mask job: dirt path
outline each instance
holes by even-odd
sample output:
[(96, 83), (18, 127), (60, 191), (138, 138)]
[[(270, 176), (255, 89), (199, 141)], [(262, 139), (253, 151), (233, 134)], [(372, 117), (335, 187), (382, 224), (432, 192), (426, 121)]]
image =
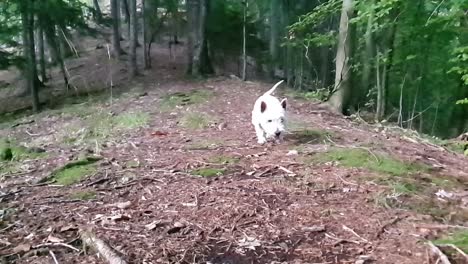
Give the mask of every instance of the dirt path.
[[(218, 78), (195, 82), (180, 80), (181, 68), (160, 65), (157, 69), (165, 78), (157, 78), (149, 73), (137, 83), (127, 85), (140, 87), (115, 99), (111, 106), (108, 101), (84, 102), (24, 119), (35, 123), (2, 129), (0, 136), (13, 138), (27, 146), (41, 146), (47, 154), (36, 158), (26, 157), (15, 163), (15, 169), (3, 173), (0, 185), (1, 218), (0, 233), (0, 255), (15, 263), (54, 263), (49, 251), (54, 252), (59, 263), (105, 263), (94, 254), (84, 254), (60, 245), (37, 246), (46, 243), (64, 243), (81, 249), (78, 229), (89, 229), (116, 249), (131, 263), (435, 263), (436, 258), (429, 257), (424, 241), (442, 236), (437, 228), (429, 228), (427, 224), (466, 224), (465, 199), (464, 189), (468, 180), (466, 159), (462, 156), (394, 129), (376, 127), (331, 114), (314, 103), (290, 97), (290, 133), (283, 144), (257, 145), (250, 122), (250, 112), (256, 96), (269, 88), (270, 84), (238, 81), (234, 79)], [(64, 184), (56, 182), (36, 184), (54, 170), (85, 155), (95, 155), (103, 158), (93, 168), (75, 182)], [(434, 193), (441, 188), (454, 196), (438, 198)], [(352, 160), (346, 153), (358, 156), (363, 160)]]

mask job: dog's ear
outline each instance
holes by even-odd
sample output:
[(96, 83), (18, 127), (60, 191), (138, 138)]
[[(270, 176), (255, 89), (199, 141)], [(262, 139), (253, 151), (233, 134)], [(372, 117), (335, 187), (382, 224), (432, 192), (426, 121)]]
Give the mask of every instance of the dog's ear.
[(287, 105), (287, 100), (285, 97), (281, 102), (282, 107), (285, 109), (286, 109)]
[(267, 107), (266, 103), (263, 101), (261, 103), (261, 113), (265, 112), (265, 111)]

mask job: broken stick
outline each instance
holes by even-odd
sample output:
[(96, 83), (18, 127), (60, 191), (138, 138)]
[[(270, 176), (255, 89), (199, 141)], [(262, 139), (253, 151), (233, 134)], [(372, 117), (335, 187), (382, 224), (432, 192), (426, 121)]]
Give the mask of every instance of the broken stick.
[(93, 234), (89, 232), (85, 231), (81, 231), (81, 238), (84, 244), (90, 246), (96, 250), (100, 255), (106, 259), (109, 264), (127, 264), (127, 262), (119, 256), (119, 255), (115, 250), (102, 240), (98, 238)]

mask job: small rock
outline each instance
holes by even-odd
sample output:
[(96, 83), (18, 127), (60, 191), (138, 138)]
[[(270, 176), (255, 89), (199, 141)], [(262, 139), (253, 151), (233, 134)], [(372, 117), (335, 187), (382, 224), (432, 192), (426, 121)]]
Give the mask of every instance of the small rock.
[(285, 155), (290, 156), (295, 156), (299, 154), (297, 150), (291, 150)]
[(129, 208), (132, 204), (132, 202), (131, 201), (127, 201), (127, 202), (118, 203), (116, 206), (120, 209), (125, 209)]

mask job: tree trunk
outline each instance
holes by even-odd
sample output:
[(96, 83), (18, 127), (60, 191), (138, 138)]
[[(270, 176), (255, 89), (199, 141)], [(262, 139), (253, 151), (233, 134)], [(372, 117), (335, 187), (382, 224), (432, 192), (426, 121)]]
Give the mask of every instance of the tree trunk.
[(44, 32), (42, 27), (39, 27), (38, 31), (37, 32), (37, 38), (39, 54), (39, 60), (41, 80), (44, 84), (47, 80), (46, 69), (45, 55), (44, 36)]
[(148, 51), (149, 35), (150, 34), (148, 22), (148, 16), (149, 12), (148, 7), (146, 3), (146, 0), (142, 0), (142, 4), (143, 20), (142, 24), (143, 26), (142, 30), (143, 38), (143, 49), (144, 65), (145, 69), (147, 69), (151, 68), (151, 65), (149, 55), (150, 55)]
[(375, 0), (370, 3), (371, 8), (372, 8), (368, 17), (367, 25), (365, 35), (365, 47), (363, 59), (363, 65), (362, 82), (360, 96), (358, 97), (364, 97), (368, 92), (371, 87), (372, 65), (372, 58), (374, 58), (374, 53), (375, 47), (373, 35), (372, 31), (373, 27), (375, 11), (374, 7), (373, 7)]
[(137, 31), (137, 15), (136, 0), (129, 0), (130, 14), (130, 25), (131, 29), (130, 34), (130, 73), (131, 77), (135, 77), (138, 75), (137, 58), (137, 38), (138, 40)]
[(48, 45), (52, 54), (52, 56), (54, 63), (58, 63), (64, 80), (65, 87), (68, 92), (68, 76), (65, 67), (64, 61), (60, 47), (60, 46), (57, 42), (57, 31), (55, 26), (52, 21), (48, 20), (49, 23), (44, 24), (48, 26), (44, 28), (44, 30), (45, 34)]
[(243, 61), (242, 76), (242, 80), (245, 81), (246, 81), (247, 62), (246, 43), (247, 38), (246, 35), (246, 23), (248, 4), (248, 0), (245, 0), (243, 3), (244, 7), (243, 14), (243, 48), (242, 46), (243, 53)]
[[(129, 4), (128, 0), (121, 0), (122, 4), (121, 6), (124, 14), (125, 20), (125, 22), (127, 26), (127, 39), (130, 39), (131, 32), (130, 17), (130, 11)], [(130, 0), (130, 1), (134, 1), (132, 0)]]
[(118, 4), (118, 0), (111, 0), (111, 10), (112, 24), (113, 34), (112, 39), (113, 51), (114, 57), (115, 55), (118, 60), (123, 52), (120, 43), (120, 38), (121, 38), (119, 26), (119, 15)]
[(94, 18), (97, 23), (101, 23), (102, 21), (102, 12), (100, 8), (98, 0), (93, 0), (93, 5), (95, 10), (94, 11)]
[[(269, 44), (270, 64), (270, 74), (273, 79), (277, 66), (279, 54), (279, 47), (278, 43), (279, 33), (279, 27), (280, 11), (278, 10), (280, 6), (280, 0), (270, 0), (270, 14), (269, 18), (270, 28)], [(284, 69), (287, 70), (289, 69)]]
[(352, 54), (352, 33), (351, 26), (349, 22), (353, 15), (353, 0), (343, 0), (342, 13), (341, 13), (339, 33), (339, 39), (336, 58), (335, 85), (334, 90), (329, 102), (333, 110), (340, 113), (345, 113), (349, 103), (352, 90), (351, 69), (351, 65), (350, 61)]
[(23, 50), (25, 58), (27, 64), (25, 74), (26, 72), (27, 88), (31, 95), (32, 103), (32, 107), (34, 112), (38, 112), (40, 110), (38, 84), (36, 81), (37, 77), (36, 60), (35, 50), (34, 33), (34, 15), (33, 10), (34, 0), (28, 0), (21, 3), (21, 18), (23, 30)]
[(209, 0), (188, 0), (187, 2), (190, 8), (189, 12), (190, 20), (192, 27), (190, 31), (189, 38), (189, 43), (191, 46), (188, 53), (191, 58), (189, 58), (189, 73), (194, 76), (201, 76), (207, 74), (211, 74), (214, 72), (208, 51), (208, 42), (206, 36), (206, 23), (208, 14), (209, 6)]

